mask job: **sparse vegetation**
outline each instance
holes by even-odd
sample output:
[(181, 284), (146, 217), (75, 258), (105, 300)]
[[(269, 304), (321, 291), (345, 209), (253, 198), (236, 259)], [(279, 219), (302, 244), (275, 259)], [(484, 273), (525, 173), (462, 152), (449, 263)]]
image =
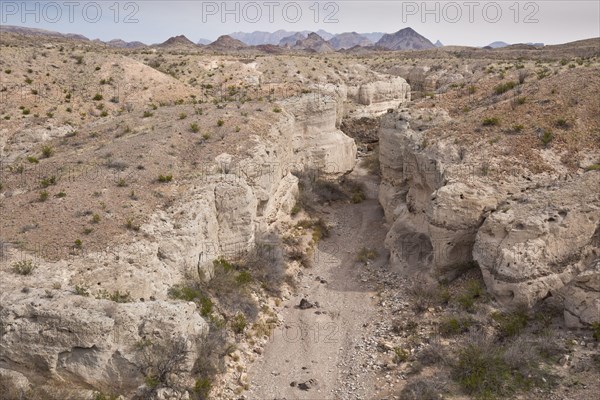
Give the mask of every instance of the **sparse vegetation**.
[(31, 275), (37, 267), (36, 263), (35, 265), (32, 260), (22, 260), (14, 263), (13, 262), (12, 269), (16, 274), (27, 276), (25, 275)]
[(369, 248), (363, 247), (359, 252), (357, 256), (357, 260), (362, 263), (366, 264), (370, 261), (374, 260), (378, 257), (378, 253), (376, 249)]
[(552, 130), (544, 129), (540, 137), (540, 139), (544, 147), (549, 147), (548, 146), (553, 139), (554, 137)]
[(54, 153), (54, 149), (50, 146), (46, 146), (48, 145), (42, 147), (42, 153), (43, 157), (48, 158), (50, 158)]
[(162, 175), (161, 173), (157, 179), (158, 182), (163, 183), (167, 183), (172, 181), (173, 177), (171, 174), (166, 175)]
[(513, 81), (509, 81), (498, 85), (494, 88), (494, 92), (498, 95), (500, 95), (507, 92), (511, 90), (517, 86), (517, 83)]
[(496, 126), (500, 125), (500, 120), (496, 117), (488, 117), (483, 119), (482, 124), (484, 126)]

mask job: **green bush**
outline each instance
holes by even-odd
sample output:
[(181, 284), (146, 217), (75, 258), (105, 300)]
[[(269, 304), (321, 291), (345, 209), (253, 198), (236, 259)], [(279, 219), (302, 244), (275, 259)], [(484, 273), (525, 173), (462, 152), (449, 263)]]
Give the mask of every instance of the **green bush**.
[(400, 347), (396, 347), (392, 350), (394, 350), (394, 363), (399, 364), (407, 361), (409, 357), (409, 353), (407, 351)]
[(43, 178), (40, 183), (40, 185), (42, 188), (46, 188), (52, 185), (55, 185), (56, 183), (56, 177), (54, 176), (50, 176), (52, 177)]
[(26, 276), (27, 275), (31, 275), (33, 272), (37, 267), (36, 263), (35, 265), (31, 260), (23, 260), (15, 262), (12, 266), (12, 270), (17, 274)]
[(468, 312), (474, 312), (474, 305), (477, 300), (485, 298), (485, 291), (481, 284), (478, 280), (473, 279), (467, 282), (465, 289), (457, 298), (458, 304)]
[(549, 147), (548, 146), (552, 140), (553, 140), (554, 136), (551, 130), (545, 129), (542, 134), (540, 138), (540, 139), (545, 147)]
[(212, 313), (213, 307), (213, 303), (211, 299), (203, 294), (202, 290), (198, 287), (177, 285), (169, 289), (168, 294), (170, 298), (176, 299), (195, 302), (200, 305), (200, 312), (203, 317), (208, 317)]
[(169, 175), (159, 175), (158, 179), (158, 182), (163, 183), (167, 183), (172, 181), (173, 177), (170, 173)]
[(208, 399), (208, 397), (212, 388), (212, 384), (210, 379), (208, 378), (200, 378), (196, 379), (193, 391), (199, 398), (199, 400), (203, 400)]
[(496, 117), (490, 117), (488, 118), (484, 118), (482, 122), (482, 125), (485, 126), (498, 126), (500, 123), (499, 119)]
[(233, 330), (236, 334), (242, 334), (245, 329), (247, 325), (247, 320), (244, 314), (242, 313), (237, 313), (234, 317), (231, 322), (231, 326)]
[(46, 190), (39, 192), (39, 200), (40, 202), (44, 202), (48, 199), (49, 195), (49, 194)]
[(54, 149), (50, 146), (43, 146), (42, 149), (42, 155), (46, 158), (47, 158), (51, 157), (54, 153)]
[(199, 131), (199, 127), (197, 123), (194, 123), (190, 124), (190, 131), (194, 133), (198, 133)]
[(312, 229), (313, 232), (312, 235), (313, 242), (316, 243), (321, 240), (328, 237), (330, 233), (329, 228), (326, 224), (322, 218), (319, 218), (315, 220), (302, 220), (298, 222), (297, 226), (307, 229)]
[(501, 349), (498, 347), (476, 343), (471, 343), (460, 350), (458, 356), (458, 360), (453, 367), (453, 377), (468, 394), (480, 399), (493, 399), (500, 395), (507, 395), (511, 392), (507, 386), (513, 379), (513, 377), (510, 369), (503, 359)]
[(521, 333), (523, 329), (527, 326), (528, 320), (528, 316), (526, 311), (523, 309), (508, 313), (496, 312), (491, 314), (492, 319), (498, 323), (498, 331), (502, 337), (510, 337), (515, 336)]
[(449, 316), (451, 317), (446, 317), (441, 320), (438, 328), (441, 335), (446, 337), (455, 335), (463, 333), (468, 331), (469, 327), (473, 325), (475, 321), (471, 317), (457, 316)]
[(495, 93), (498, 95), (505, 93), (510, 90), (517, 86), (517, 82), (511, 81), (505, 83), (497, 85), (494, 89)]
[(75, 294), (78, 295), (86, 297), (89, 296), (89, 292), (88, 290), (85, 286), (81, 285), (76, 285), (75, 288)]

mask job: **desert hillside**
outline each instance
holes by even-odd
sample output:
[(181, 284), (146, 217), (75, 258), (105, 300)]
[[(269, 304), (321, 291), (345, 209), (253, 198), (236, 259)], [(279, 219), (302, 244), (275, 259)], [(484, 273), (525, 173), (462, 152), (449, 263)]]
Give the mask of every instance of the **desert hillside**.
[(0, 38), (0, 391), (5, 399), (169, 399), (593, 399), (600, 387), (600, 38), (545, 47), (516, 45), (500, 48), (438, 47), (409, 28), (373, 41), (354, 32), (327, 39), (315, 33), (269, 38), (277, 44), (248, 45), (229, 35), (202, 47), (181, 34), (152, 47), (115, 40), (113, 44), (39, 31), (3, 30)]

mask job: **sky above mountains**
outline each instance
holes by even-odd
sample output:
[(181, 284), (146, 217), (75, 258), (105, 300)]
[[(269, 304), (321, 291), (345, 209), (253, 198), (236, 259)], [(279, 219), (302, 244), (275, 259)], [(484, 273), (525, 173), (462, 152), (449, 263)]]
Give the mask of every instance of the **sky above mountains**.
[(266, 31), (271, 32), (281, 29), (296, 31), (322, 29), (332, 33), (352, 32), (394, 32), (409, 26), (432, 41), (440, 40), (447, 45), (483, 46), (498, 40), (510, 43), (529, 42), (560, 43), (600, 36), (600, 1), (457, 1), (360, 1), (349, 0), (339, 1), (202, 1), (194, 0), (154, 1), (150, 0), (134, 1), (14, 1), (2, 0), (0, 4), (0, 23), (59, 31), (65, 33), (80, 33), (91, 39), (109, 40), (119, 38), (129, 41), (139, 40), (148, 44), (164, 42), (168, 37), (182, 34), (194, 41), (203, 38), (214, 40), (221, 35), (236, 32)]

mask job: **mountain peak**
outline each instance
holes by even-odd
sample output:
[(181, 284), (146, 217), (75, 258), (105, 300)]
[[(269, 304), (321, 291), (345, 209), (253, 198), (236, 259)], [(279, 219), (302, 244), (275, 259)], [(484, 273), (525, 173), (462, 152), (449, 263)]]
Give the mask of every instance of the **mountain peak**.
[(158, 46), (163, 46), (163, 47), (167, 46), (171, 47), (172, 46), (195, 46), (195, 44), (184, 35), (180, 35), (172, 37), (171, 37), (167, 40)]
[(386, 34), (375, 44), (381, 47), (391, 50), (419, 50), (435, 48), (434, 44), (411, 28), (407, 27), (400, 30), (392, 34)]
[(248, 47), (246, 44), (239, 40), (235, 39), (228, 35), (223, 35), (209, 45), (211, 47), (221, 49), (233, 50), (237, 50), (242, 49)]

